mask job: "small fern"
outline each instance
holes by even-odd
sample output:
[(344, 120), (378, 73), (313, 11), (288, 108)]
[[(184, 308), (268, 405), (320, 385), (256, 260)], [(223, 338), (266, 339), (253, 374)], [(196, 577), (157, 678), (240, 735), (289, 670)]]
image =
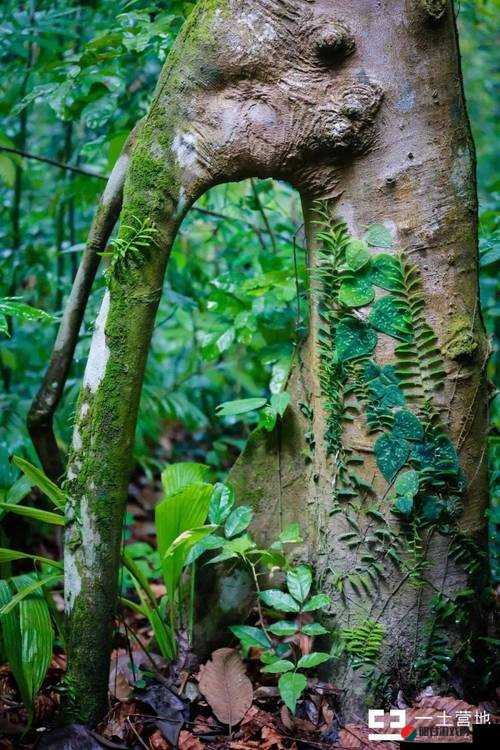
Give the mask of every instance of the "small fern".
[(102, 257), (109, 257), (110, 261), (105, 273), (108, 282), (112, 277), (123, 278), (127, 272), (142, 265), (150, 247), (155, 241), (157, 229), (153, 221), (147, 216), (143, 221), (133, 215), (132, 220), (134, 225), (122, 225), (121, 230), (126, 236), (113, 239), (109, 244), (111, 251), (102, 253)]
[(383, 639), (385, 633), (382, 625), (374, 620), (366, 619), (358, 625), (352, 628), (345, 628), (342, 632), (346, 651), (352, 659), (353, 668), (356, 669), (368, 664), (375, 664), (380, 655), (380, 651)]
[(410, 339), (397, 345), (395, 351), (397, 362), (396, 371), (401, 380), (401, 385), (408, 393), (409, 398), (418, 401), (422, 404), (431, 403), (434, 390), (442, 388), (444, 384), (445, 373), (436, 334), (426, 320), (424, 315), (425, 303), (420, 272), (417, 266), (409, 263), (402, 256), (399, 270), (394, 270), (393, 278), (394, 288), (393, 294), (400, 310), (407, 318), (412, 335)]

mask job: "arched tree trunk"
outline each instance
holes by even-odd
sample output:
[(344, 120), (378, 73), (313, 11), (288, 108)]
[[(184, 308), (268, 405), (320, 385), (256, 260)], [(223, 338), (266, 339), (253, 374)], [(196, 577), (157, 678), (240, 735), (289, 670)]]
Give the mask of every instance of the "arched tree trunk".
[[(233, 472), (233, 481), (259, 511), (258, 528), (265, 539), (288, 520), (300, 521), (306, 540), (301, 555), (314, 564), (322, 586), (334, 592), (333, 621), (345, 641), (331, 678), (345, 688), (345, 714), (358, 713), (368, 689), (383, 692), (385, 675), (404, 688), (418, 683), (414, 659), (449, 626), (430, 607), (433, 593), (452, 598), (465, 586), (466, 575), (454, 557), (474, 556), (475, 546), (456, 532), (482, 535), (485, 494), (484, 438), (486, 421), (484, 370), (487, 348), (477, 302), (476, 209), (473, 150), (463, 102), (453, 7), (443, 0), (213, 0), (201, 0), (166, 62), (148, 115), (137, 137), (125, 186), (118, 249), (109, 272), (109, 285), (97, 323), (79, 405), (68, 477), (70, 498), (66, 542), (66, 602), (69, 626), (69, 681), (78, 692), (77, 718), (93, 722), (104, 712), (121, 529), (137, 411), (145, 362), (169, 249), (181, 220), (193, 201), (213, 184), (252, 176), (285, 179), (298, 189), (304, 201), (312, 281), (310, 332), (289, 379), (293, 402), (279, 436), (253, 436)], [(369, 301), (362, 307), (353, 307), (352, 286), (338, 295), (346, 244), (319, 241), (319, 229), (331, 233), (340, 218), (358, 239), (370, 224), (384, 222), (391, 235), (390, 259), (366, 260), (352, 274)], [(350, 627), (381, 637), (371, 680), (360, 679), (352, 664), (365, 658), (347, 645)], [(395, 480), (412, 467), (418, 474), (407, 476), (405, 516), (390, 513)], [(370, 246), (373, 257), (388, 243), (386, 235)], [(390, 363), (401, 373), (386, 369), (387, 383), (376, 369)], [(389, 293), (397, 299), (376, 307), (376, 299)], [(457, 471), (455, 445), (466, 480)]]

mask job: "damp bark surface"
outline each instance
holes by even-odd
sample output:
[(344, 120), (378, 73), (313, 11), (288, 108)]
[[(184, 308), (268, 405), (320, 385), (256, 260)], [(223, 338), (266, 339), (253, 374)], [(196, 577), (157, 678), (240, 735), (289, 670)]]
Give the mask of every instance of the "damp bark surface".
[[(435, 395), (469, 484), (460, 529), (480, 537), (484, 530), (486, 397), (484, 370), (488, 349), (478, 308), (476, 206), (473, 148), (464, 105), (452, 4), (404, 0), (251, 0), (202, 0), (192, 13), (165, 64), (149, 112), (138, 131), (126, 177), (119, 237), (133, 244), (133, 227), (147, 220), (154, 227), (149, 248), (142, 248), (140, 261), (113, 271), (98, 319), (80, 398), (66, 484), (69, 494), (65, 558), (70, 692), (78, 696), (71, 709), (77, 719), (92, 723), (104, 714), (123, 516), (142, 378), (169, 250), (183, 216), (198, 197), (215, 184), (252, 177), (284, 179), (294, 186), (303, 198), (311, 269), (317, 264), (315, 201), (323, 200), (329, 220), (344, 219), (350, 232), (358, 238), (372, 222), (386, 222), (396, 245), (421, 271), (428, 318), (446, 356), (446, 385)], [(288, 387), (293, 399), (279, 437), (254, 434), (231, 474), (241, 502), (250, 500), (258, 512), (256, 531), (263, 541), (270, 540), (285, 522), (300, 521), (305, 540), (298, 556), (314, 565), (319, 582), (332, 593), (333, 608), (324, 616), (340, 630), (368, 617), (382, 624), (386, 633), (379, 666), (404, 673), (403, 654), (411, 666), (433, 586), (451, 592), (464, 585), (465, 575), (447, 555), (448, 541), (437, 533), (428, 541), (429, 589), (412, 588), (401, 571), (389, 567), (370, 593), (334, 589), (339, 573), (353, 569), (357, 554), (338, 538), (350, 529), (344, 513), (331, 514), (335, 457), (327, 453), (325, 435), (328, 413), (320, 382), (317, 295), (312, 281), (310, 335), (295, 360)], [(363, 715), (367, 687), (346, 657), (333, 661), (328, 677), (342, 689), (345, 717)], [(371, 486), (390, 525), (398, 523), (389, 512), (388, 485), (377, 473), (369, 443), (360, 473)], [(359, 421), (347, 426), (342, 438), (349, 446), (367, 442)], [(469, 321), (467, 351), (457, 351), (455, 317)], [(395, 341), (380, 334), (376, 354), (381, 364), (392, 359)], [(304, 457), (305, 433), (312, 429), (316, 444), (311, 460)], [(308, 404), (311, 416), (306, 419), (298, 403)]]

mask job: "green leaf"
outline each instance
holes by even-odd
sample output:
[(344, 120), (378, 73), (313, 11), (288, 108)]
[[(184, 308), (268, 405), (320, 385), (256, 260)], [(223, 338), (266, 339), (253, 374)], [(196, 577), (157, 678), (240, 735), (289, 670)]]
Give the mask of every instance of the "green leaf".
[(313, 653), (306, 654), (301, 657), (297, 665), (298, 668), (312, 668), (331, 659), (330, 654), (323, 652), (311, 652)]
[(281, 532), (278, 538), (280, 542), (285, 543), (299, 543), (303, 541), (300, 535), (300, 528), (298, 523), (291, 523)]
[(223, 523), (231, 511), (235, 501), (235, 494), (234, 489), (232, 486), (221, 483), (217, 483), (214, 487), (210, 501), (209, 510), (209, 515), (208, 515), (210, 523), (219, 525)]
[(248, 553), (256, 548), (256, 544), (250, 536), (249, 534), (244, 534), (233, 539), (223, 540), (223, 550), (220, 555), (217, 556), (209, 561), (212, 564), (239, 556), (244, 558)]
[(309, 594), (312, 583), (312, 573), (310, 568), (305, 565), (300, 565), (287, 572), (287, 586), (290, 593), (297, 601), (303, 603)]
[(222, 537), (210, 534), (194, 545), (190, 550), (187, 556), (185, 564), (187, 566), (191, 565), (194, 562), (206, 551), (217, 549), (224, 545), (224, 540)]
[(21, 515), (39, 521), (46, 523), (63, 526), (65, 525), (65, 519), (63, 515), (54, 513), (40, 509), (31, 507), (11, 504), (10, 503), (0, 502), (0, 508), (6, 511)]
[(419, 490), (419, 475), (417, 471), (413, 470), (408, 470), (408, 471), (401, 473), (398, 477), (395, 483), (395, 490), (398, 495), (408, 495), (415, 496)]
[(297, 702), (307, 685), (307, 680), (304, 674), (293, 672), (282, 674), (279, 680), (278, 685), (281, 697), (286, 705), (293, 714), (295, 714)]
[(271, 646), (271, 642), (265, 632), (260, 628), (242, 625), (238, 625), (229, 627), (230, 631), (246, 646), (256, 646), (265, 648), (269, 648)]
[(402, 410), (395, 413), (392, 431), (392, 436), (395, 438), (404, 438), (408, 440), (422, 440), (424, 433), (423, 426), (419, 419), (411, 412), (407, 410)]
[(384, 434), (377, 439), (374, 445), (374, 453), (378, 467), (387, 482), (391, 482), (406, 462), (409, 456), (410, 450), (410, 445), (405, 439), (396, 439), (389, 435)]
[(259, 597), (263, 602), (266, 605), (279, 611), (288, 612), (300, 612), (300, 605), (290, 595), (279, 590), (268, 590), (260, 592)]
[(271, 432), (274, 428), (276, 424), (277, 418), (277, 413), (271, 406), (267, 405), (259, 411), (259, 426), (264, 428), (266, 431)]
[(330, 632), (319, 623), (309, 623), (301, 626), (301, 632), (309, 636), (316, 636), (329, 633)]
[(239, 506), (233, 510), (225, 522), (224, 531), (225, 536), (228, 538), (234, 537), (242, 532), (250, 525), (253, 515), (253, 509), (249, 506)]
[(157, 505), (155, 511), (155, 522), (158, 544), (163, 576), (169, 600), (173, 601), (174, 596), (186, 558), (187, 550), (181, 547), (165, 559), (165, 554), (171, 545), (183, 532), (203, 526), (208, 514), (208, 509), (213, 488), (211, 484), (194, 483), (184, 487), (174, 494), (168, 496)]
[(370, 271), (372, 283), (388, 291), (396, 291), (400, 290), (402, 283), (402, 272), (400, 259), (396, 257), (385, 253), (382, 253), (375, 256), (372, 260)]
[(63, 568), (62, 562), (56, 561), (48, 558), (19, 551), (4, 548), (0, 548), (0, 563), (9, 562), (21, 559), (30, 559), (37, 562), (57, 568)]
[(377, 300), (373, 306), (369, 316), (369, 321), (374, 328), (394, 338), (407, 341), (412, 339), (410, 320), (402, 311), (398, 303), (394, 297), (390, 296), (386, 296)]
[[(6, 613), (1, 619), (4, 648), (21, 695), (31, 717), (33, 701), (45, 677), (52, 658), (53, 630), (47, 603), (39, 588), (33, 590), (19, 602), (17, 608)], [(22, 575), (11, 580), (18, 593), (33, 585), (33, 577)], [(9, 585), (4, 581), (0, 581), (0, 604), (7, 606), (13, 597)]]
[(337, 355), (340, 361), (344, 362), (362, 357), (371, 354), (375, 348), (377, 341), (377, 336), (373, 329), (362, 321), (352, 317), (344, 317), (339, 322), (336, 330), (335, 345)]
[(285, 673), (290, 671), (294, 669), (295, 667), (294, 663), (288, 660), (279, 659), (267, 665), (260, 670), (264, 673)]
[(16, 176), (16, 170), (14, 162), (6, 154), (0, 153), (0, 179), (11, 189), (14, 185)]
[(176, 551), (182, 550), (182, 553), (185, 559), (193, 546), (209, 535), (217, 528), (215, 525), (207, 525), (201, 527), (190, 529), (183, 532), (171, 543), (164, 554), (164, 559), (172, 557)]
[(298, 631), (298, 627), (296, 623), (292, 621), (281, 620), (281, 621), (276, 622), (269, 626), (268, 630), (273, 634), (280, 637), (284, 637), (294, 635)]
[(384, 225), (379, 223), (369, 226), (363, 238), (368, 245), (381, 248), (391, 248), (394, 243), (390, 230)]
[(340, 286), (339, 293), (339, 301), (346, 307), (355, 308), (364, 306), (372, 302), (375, 295), (373, 287), (370, 279), (364, 276), (357, 276), (357, 277), (343, 281)]
[(307, 602), (303, 608), (303, 612), (309, 612), (324, 608), (330, 605), (330, 597), (322, 592), (311, 597), (311, 599)]
[(278, 413), (280, 417), (283, 417), (286, 410), (289, 404), (291, 398), (289, 393), (285, 392), (279, 392), (271, 396), (270, 402), (273, 409)]
[(194, 462), (181, 462), (167, 466), (161, 476), (165, 497), (168, 497), (178, 492), (189, 485), (206, 482), (210, 473), (209, 467), (203, 464)]
[(414, 499), (412, 494), (407, 494), (398, 496), (395, 501), (393, 506), (395, 511), (404, 515), (410, 515), (413, 509), (414, 503)]
[(63, 577), (62, 573), (53, 573), (43, 577), (32, 579), (32, 582), (19, 590), (17, 594), (13, 596), (9, 603), (3, 605), (0, 609), (0, 619), (17, 607), (25, 598), (44, 586), (49, 584), (57, 580), (62, 581)]
[(371, 255), (365, 242), (361, 240), (353, 240), (355, 239), (349, 241), (345, 252), (346, 264), (351, 271), (358, 271), (369, 263), (371, 258)]
[(437, 496), (427, 496), (422, 499), (422, 515), (425, 521), (432, 522), (437, 521), (445, 508), (444, 502), (443, 504)]
[(64, 511), (66, 502), (66, 495), (58, 486), (47, 477), (43, 471), (35, 466), (25, 459), (14, 455), (11, 459), (12, 463), (23, 472), (23, 473), (31, 483), (39, 488), (43, 494), (47, 496), (57, 508)]
[(266, 405), (267, 402), (265, 398), (247, 398), (249, 399), (244, 399), (225, 402), (217, 406), (216, 413), (218, 417), (222, 417), (233, 416), (245, 413), (259, 409)]
[(13, 316), (21, 320), (28, 321), (42, 320), (51, 323), (55, 322), (54, 316), (40, 309), (31, 306), (25, 303), (19, 298), (10, 297), (8, 298), (0, 298), (0, 313), (6, 316)]

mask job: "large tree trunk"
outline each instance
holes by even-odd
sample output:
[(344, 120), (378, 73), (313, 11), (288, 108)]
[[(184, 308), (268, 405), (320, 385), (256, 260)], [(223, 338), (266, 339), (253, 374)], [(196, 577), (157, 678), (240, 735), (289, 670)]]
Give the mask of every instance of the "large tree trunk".
[[(142, 376), (169, 249), (182, 217), (193, 201), (213, 184), (252, 176), (285, 179), (298, 189), (304, 202), (312, 281), (310, 332), (289, 379), (293, 402), (279, 435), (254, 435), (232, 473), (242, 501), (250, 497), (259, 513), (258, 531), (268, 539), (287, 521), (300, 521), (306, 541), (300, 554), (314, 565), (322, 586), (335, 592), (332, 614), (338, 630), (378, 620), (385, 632), (374, 676), (388, 674), (403, 688), (416, 682), (413, 664), (428, 624), (432, 640), (441, 624), (430, 612), (429, 599), (437, 591), (450, 598), (465, 584), (465, 574), (448, 552), (457, 532), (482, 535), (484, 525), (486, 401), (484, 371), (487, 349), (477, 301), (476, 212), (473, 150), (463, 101), (453, 7), (441, 0), (241, 0), (200, 1), (165, 65), (149, 114), (138, 135), (125, 187), (120, 238), (131, 239), (130, 224), (151, 219), (154, 237), (149, 250), (113, 272), (97, 324), (79, 405), (68, 478), (70, 497), (66, 549), (66, 592), (69, 621), (69, 680), (78, 690), (80, 720), (95, 721), (104, 710), (122, 520)], [(325, 377), (325, 363), (334, 350), (339, 309), (327, 296), (318, 273), (318, 229), (343, 218), (356, 238), (373, 222), (387, 222), (398, 250), (421, 270), (425, 303), (424, 316), (436, 332), (446, 371), (444, 386), (430, 390), (426, 381), (409, 407), (420, 419), (452, 437), (468, 482), (468, 491), (451, 482), (441, 493), (462, 495), (466, 510), (445, 536), (433, 525), (420, 529), (410, 522), (401, 524), (390, 511), (391, 491), (374, 459), (373, 445), (380, 432), (367, 434), (364, 398), (352, 390), (343, 405), (328, 392), (329, 386), (352, 387), (355, 367), (342, 367), (333, 381)], [(369, 681), (358, 678), (345, 654), (334, 663), (332, 679), (345, 688), (345, 713), (359, 712)], [(381, 364), (394, 362), (396, 340), (380, 332), (373, 357)], [(376, 531), (402, 561), (397, 565), (365, 537)], [(354, 451), (358, 457), (356, 496), (346, 466)], [(318, 334), (331, 301), (328, 335), (320, 348)], [(342, 536), (357, 529), (364, 539), (353, 549)], [(357, 409), (355, 421), (343, 422), (347, 407)], [(379, 564), (368, 573), (367, 554)], [(323, 214), (319, 216), (317, 199), (323, 199)], [(365, 318), (369, 307), (353, 313)], [(428, 563), (424, 570), (420, 545)]]

